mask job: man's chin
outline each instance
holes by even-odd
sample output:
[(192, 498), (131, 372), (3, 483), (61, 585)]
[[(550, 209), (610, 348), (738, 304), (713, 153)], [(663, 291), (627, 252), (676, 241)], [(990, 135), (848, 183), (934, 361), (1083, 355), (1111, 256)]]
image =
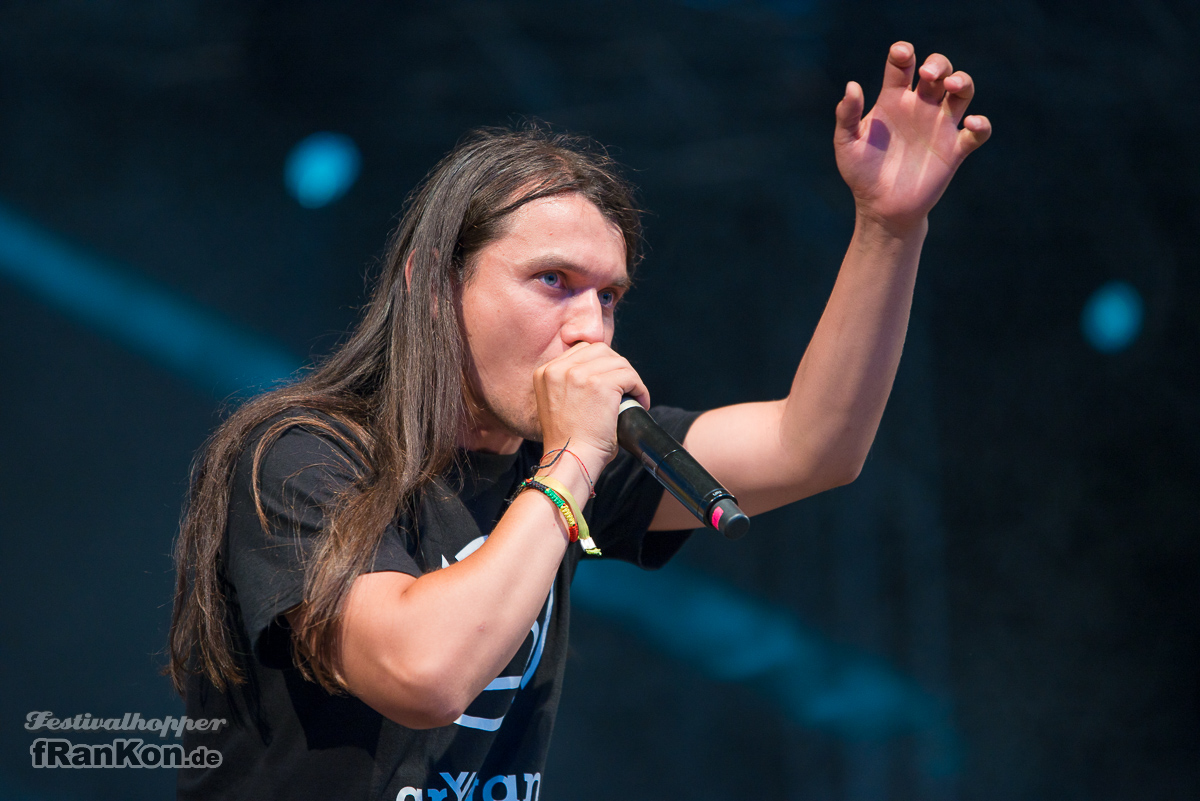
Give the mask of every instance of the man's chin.
[(525, 440), (538, 441), (542, 440), (540, 421), (535, 411), (531, 416), (522, 416), (501, 411), (489, 406), (487, 409), (488, 417), (510, 434)]
[(539, 422), (535, 422), (515, 425), (505, 425), (506, 429), (514, 435), (526, 440), (540, 442), (542, 439), (542, 434)]

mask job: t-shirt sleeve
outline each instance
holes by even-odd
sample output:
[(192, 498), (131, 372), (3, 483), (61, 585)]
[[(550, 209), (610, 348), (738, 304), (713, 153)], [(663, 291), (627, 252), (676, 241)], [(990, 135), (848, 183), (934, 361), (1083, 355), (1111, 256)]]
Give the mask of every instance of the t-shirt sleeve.
[[(253, 454), (258, 438), (253, 436), (239, 460), (234, 476), (228, 530), (226, 567), (250, 641), (257, 648), (260, 636), (280, 615), (299, 604), (303, 596), (305, 570), (324, 532), (338, 494), (352, 485), (363, 467), (331, 434), (298, 424), (285, 430), (262, 454), (258, 479), (261, 502), (268, 524), (265, 531), (254, 505), (251, 480)], [(366, 572), (397, 571), (420, 576), (420, 571), (394, 522), (387, 526)]]
[[(680, 548), (694, 529), (674, 531), (647, 531), (664, 492), (661, 484), (628, 452), (622, 449), (596, 481), (596, 496), (590, 503), (590, 514), (585, 512), (592, 535), (606, 557), (626, 561), (647, 569), (661, 568)], [(691, 425), (700, 414), (670, 407), (652, 407), (649, 414), (673, 437), (681, 443)]]

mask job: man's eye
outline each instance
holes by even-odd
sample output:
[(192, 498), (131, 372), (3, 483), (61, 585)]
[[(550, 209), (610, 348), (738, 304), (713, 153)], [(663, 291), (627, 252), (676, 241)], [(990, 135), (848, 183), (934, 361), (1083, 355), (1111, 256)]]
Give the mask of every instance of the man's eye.
[(539, 279), (548, 286), (553, 287), (559, 287), (562, 283), (561, 276), (557, 273), (552, 272), (548, 273), (545, 273), (539, 276)]
[(600, 302), (605, 306), (611, 306), (615, 305), (618, 299), (617, 294), (613, 291), (610, 290), (600, 291), (599, 296)]

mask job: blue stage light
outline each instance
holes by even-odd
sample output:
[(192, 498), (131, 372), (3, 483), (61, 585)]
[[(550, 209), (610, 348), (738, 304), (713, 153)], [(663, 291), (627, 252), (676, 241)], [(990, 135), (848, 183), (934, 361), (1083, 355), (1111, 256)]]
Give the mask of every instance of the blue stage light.
[(866, 739), (890, 736), (898, 732), (919, 732), (931, 738), (930, 770), (953, 770), (956, 735), (940, 703), (913, 680), (871, 657), (850, 651), (800, 623), (792, 614), (674, 564), (652, 574), (617, 563), (591, 560), (581, 563), (572, 586), (572, 602), (580, 608), (618, 620), (669, 654), (692, 664), (716, 679), (752, 683), (763, 690), (797, 723)]
[(1137, 337), (1141, 329), (1143, 318), (1143, 302), (1141, 296), (1133, 286), (1123, 281), (1110, 281), (1097, 289), (1087, 301), (1082, 311), (1081, 324), (1084, 335), (1091, 345), (1099, 351), (1106, 353), (1115, 353), (1128, 347)]
[(79, 249), (0, 204), (0, 275), (180, 374), (187, 376), (219, 397), (267, 387), (293, 374), (301, 365), (300, 360), (233, 324), (219, 315), (138, 276), (123, 265), (109, 263)]
[(307, 208), (317, 208), (327, 205), (345, 194), (357, 178), (360, 170), (361, 159), (358, 149), (353, 140), (342, 134), (327, 132), (317, 132), (298, 142), (288, 156), (285, 166), (285, 183), (289, 191), (301, 205)]

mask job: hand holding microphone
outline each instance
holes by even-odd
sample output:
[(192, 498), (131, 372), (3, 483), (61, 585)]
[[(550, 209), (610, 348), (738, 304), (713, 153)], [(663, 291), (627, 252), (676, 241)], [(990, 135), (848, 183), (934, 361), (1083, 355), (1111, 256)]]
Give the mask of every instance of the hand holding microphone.
[[(535, 387), (542, 440), (548, 452), (571, 442), (591, 475), (597, 475), (616, 453), (617, 444), (636, 456), (645, 468), (705, 526), (718, 530), (731, 540), (746, 535), (750, 518), (737, 506), (735, 497), (717, 482), (683, 447), (654, 421), (634, 396), (649, 400), (644, 384), (626, 360), (603, 343), (580, 343), (535, 371)], [(615, 410), (611, 404), (622, 392), (626, 393)], [(616, 442), (611, 441), (615, 413)]]

